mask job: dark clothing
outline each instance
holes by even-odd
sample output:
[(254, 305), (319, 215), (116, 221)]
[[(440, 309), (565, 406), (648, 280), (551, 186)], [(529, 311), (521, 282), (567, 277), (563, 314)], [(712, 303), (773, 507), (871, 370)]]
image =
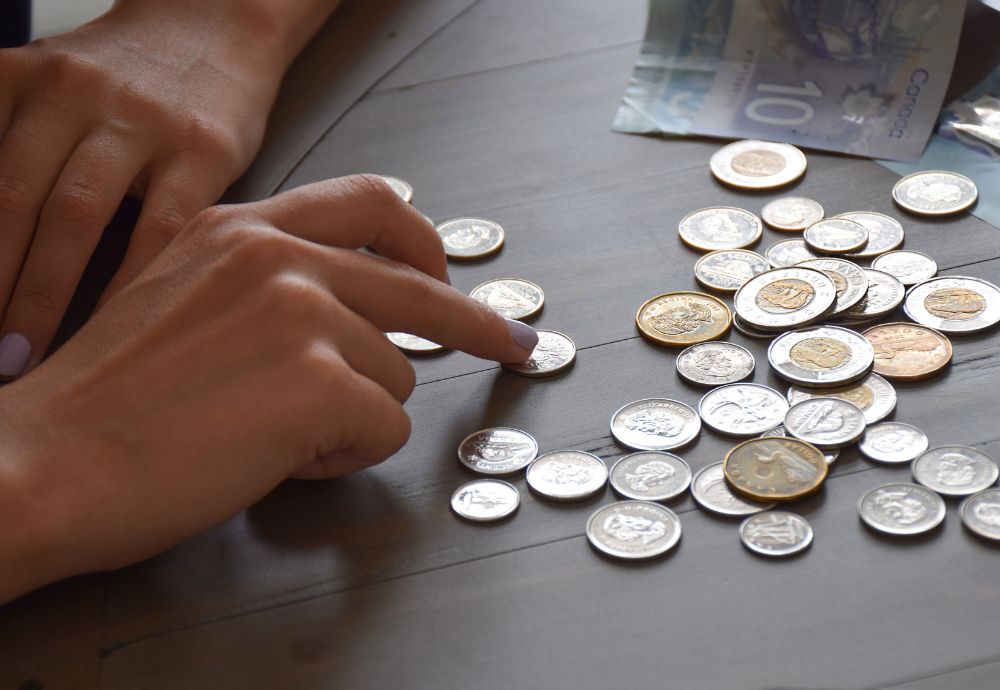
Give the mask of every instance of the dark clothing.
[(0, 0), (0, 48), (21, 46), (30, 40), (31, 20), (31, 0)]

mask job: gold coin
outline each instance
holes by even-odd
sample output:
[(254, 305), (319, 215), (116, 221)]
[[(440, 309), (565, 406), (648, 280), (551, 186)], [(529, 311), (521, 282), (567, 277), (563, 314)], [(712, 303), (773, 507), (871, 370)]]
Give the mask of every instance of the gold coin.
[(641, 335), (661, 345), (681, 347), (720, 338), (729, 330), (732, 320), (731, 312), (724, 302), (712, 296), (697, 292), (682, 291), (660, 295), (649, 300), (640, 307), (636, 316), (636, 325)]
[(943, 334), (926, 326), (910, 323), (899, 322), (877, 325), (861, 333), (873, 345), (875, 352), (874, 371), (887, 379), (899, 381), (917, 381), (932, 377), (946, 368), (951, 361), (953, 352), (950, 340)]
[(794, 501), (810, 494), (819, 488), (827, 476), (827, 462), (822, 452), (812, 444), (788, 437), (767, 437), (749, 440), (734, 447), (727, 455), (724, 461), (724, 474), (729, 486), (742, 495), (758, 501)]

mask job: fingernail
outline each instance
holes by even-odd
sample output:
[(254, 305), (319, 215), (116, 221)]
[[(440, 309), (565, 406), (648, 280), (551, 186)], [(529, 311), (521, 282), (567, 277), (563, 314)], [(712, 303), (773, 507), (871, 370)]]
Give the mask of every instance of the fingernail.
[(529, 352), (533, 352), (538, 342), (539, 338), (537, 331), (530, 326), (519, 321), (510, 319), (506, 319), (507, 325), (510, 331), (512, 338), (518, 346)]
[(30, 357), (32, 349), (30, 344), (26, 337), (19, 333), (7, 333), (0, 341), (0, 377), (9, 378), (14, 378), (22, 373)]

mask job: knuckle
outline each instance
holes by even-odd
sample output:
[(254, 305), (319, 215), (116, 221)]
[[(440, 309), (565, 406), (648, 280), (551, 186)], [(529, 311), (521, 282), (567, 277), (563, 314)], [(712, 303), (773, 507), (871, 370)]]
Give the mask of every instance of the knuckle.
[(97, 188), (89, 184), (77, 181), (63, 184), (55, 189), (47, 204), (47, 213), (57, 220), (64, 221), (74, 225), (92, 225), (103, 221), (103, 211), (102, 194)]
[(143, 216), (139, 231), (151, 236), (159, 244), (165, 245), (170, 243), (180, 232), (187, 222), (184, 213), (173, 207), (166, 206), (153, 209)]
[(340, 183), (344, 186), (346, 193), (350, 196), (355, 196), (376, 199), (380, 205), (403, 205), (402, 200), (381, 177), (375, 174), (366, 173), (347, 176), (340, 179)]
[(19, 285), (15, 290), (12, 297), (12, 304), (16, 302), (33, 311), (48, 314), (55, 314), (59, 313), (59, 307), (49, 286), (41, 283), (29, 283), (24, 285)]
[(102, 88), (107, 84), (109, 76), (107, 69), (97, 61), (79, 53), (66, 50), (51, 49), (46, 53), (44, 70), (55, 85), (71, 89), (75, 92), (79, 92), (84, 86), (88, 89)]
[(294, 327), (294, 331), (310, 337), (319, 322), (317, 315), (328, 314), (335, 309), (334, 300), (329, 293), (310, 279), (289, 271), (280, 271), (265, 283), (265, 309), (277, 314), (280, 318), (288, 321), (290, 326)]
[(239, 162), (240, 141), (237, 135), (231, 130), (202, 115), (192, 115), (182, 124), (180, 134), (187, 143), (189, 148), (209, 158), (214, 162), (220, 162), (235, 167)]
[(30, 211), (31, 193), (29, 186), (26, 181), (13, 176), (0, 176), (0, 214), (10, 217), (23, 217), (29, 215)]
[(192, 231), (198, 234), (218, 231), (228, 226), (237, 216), (233, 211), (231, 206), (225, 205), (215, 205), (204, 209), (199, 212), (191, 219), (190, 223)]

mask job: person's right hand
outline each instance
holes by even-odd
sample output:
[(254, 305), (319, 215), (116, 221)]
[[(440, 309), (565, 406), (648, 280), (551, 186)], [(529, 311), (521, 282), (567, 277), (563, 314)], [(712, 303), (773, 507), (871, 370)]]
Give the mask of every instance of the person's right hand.
[[(358, 470), (389, 457), (406, 442), (411, 426), (402, 405), (414, 387), (413, 368), (382, 332), (403, 330), (490, 360), (523, 361), (538, 340), (531, 327), (510, 321), (447, 285), (446, 260), (433, 226), (376, 177), (360, 176), (313, 184), (255, 204), (211, 208), (199, 214), (136, 280), (107, 302), (73, 339), (41, 366), (0, 391), (0, 553), (14, 524), (22, 547), (15, 562), (33, 564), (31, 571), (0, 576), (0, 601), (42, 583), (77, 573), (114, 568), (145, 558), (224, 520), (253, 503), (289, 476), (321, 478)], [(370, 244), (381, 257), (354, 251)]]

